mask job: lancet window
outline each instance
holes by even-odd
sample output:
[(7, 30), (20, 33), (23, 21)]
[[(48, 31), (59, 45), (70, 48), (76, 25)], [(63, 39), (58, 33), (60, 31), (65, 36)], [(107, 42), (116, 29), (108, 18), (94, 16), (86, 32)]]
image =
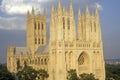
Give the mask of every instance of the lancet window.
[(38, 23), (38, 30), (40, 30), (40, 23)]
[(68, 17), (67, 21), (68, 29), (70, 29), (70, 21)]
[(65, 29), (65, 18), (63, 16), (63, 29)]
[(43, 31), (44, 28), (43, 23), (41, 25)]
[(34, 23), (34, 28), (36, 31), (36, 23)]

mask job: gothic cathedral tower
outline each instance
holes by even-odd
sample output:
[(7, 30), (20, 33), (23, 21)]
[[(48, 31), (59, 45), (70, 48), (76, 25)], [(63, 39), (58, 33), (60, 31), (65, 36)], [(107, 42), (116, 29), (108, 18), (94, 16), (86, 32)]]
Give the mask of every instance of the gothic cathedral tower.
[(39, 11), (37, 15), (35, 15), (34, 8), (32, 8), (31, 15), (28, 10), (27, 17), (27, 42), (26, 40), (27, 44), (27, 47), (30, 48), (31, 52), (34, 54), (36, 50), (37, 50), (39, 46), (45, 46), (46, 44), (46, 12), (44, 9), (44, 13), (42, 16)]
[(99, 79), (100, 80), (105, 80), (105, 69), (104, 64), (103, 49), (101, 36), (101, 32), (99, 20), (98, 8), (96, 8), (94, 15), (90, 15), (89, 7), (87, 5), (86, 10), (86, 15), (85, 15), (78, 10), (78, 29), (77, 34), (78, 32), (78, 39), (76, 36), (76, 29), (74, 17), (74, 11), (72, 5), (72, 1), (71, 1), (69, 9), (69, 11), (63, 7), (62, 6), (60, 2), (58, 4), (58, 10), (57, 12), (53, 5), (52, 8), (51, 14), (50, 29), (50, 34), (49, 49), (50, 53), (49, 51), (49, 74), (52, 74), (49, 76), (49, 80), (67, 80), (67, 71), (69, 71), (71, 69), (75, 69), (77, 70), (77, 74), (88, 73), (93, 73), (97, 79), (98, 77)]
[(27, 33), (26, 38), (27, 46), (25, 47), (19, 47), (9, 46), (7, 50), (7, 67), (10, 72), (16, 72), (27, 64), (29, 66), (31, 66), (37, 70), (38, 69), (43, 69), (47, 70), (49, 74), (49, 79), (47, 80), (67, 80), (67, 71), (74, 69), (76, 70), (78, 75), (80, 74), (87, 73), (93, 73), (97, 79), (101, 80), (105, 80), (105, 69), (103, 53), (103, 49), (101, 33), (101, 29), (100, 25), (98, 8), (96, 8), (95, 12), (91, 15), (88, 5), (86, 8), (86, 14), (81, 13), (80, 9), (79, 11), (78, 9), (78, 22), (77, 31), (76, 28), (74, 16), (74, 10), (72, 4), (72, 0), (70, 3), (69, 9), (64, 8), (60, 2), (58, 4), (58, 10), (56, 10), (53, 5), (52, 8), (51, 12), (50, 29), (50, 35), (49, 44), (47, 44), (46, 39), (46, 13), (45, 9), (42, 16), (39, 12), (36, 16), (35, 13), (34, 8), (32, 8), (31, 14), (28, 10), (27, 15)]
[[(50, 73), (54, 74), (52, 75), (54, 76), (50, 76), (50, 80), (66, 80), (66, 70), (67, 72), (66, 68), (67, 70), (66, 61), (65, 47), (65, 43), (75, 43), (76, 37), (75, 24), (74, 15), (73, 11), (72, 2), (70, 4), (69, 11), (68, 11), (64, 8), (62, 6), (60, 2), (58, 4), (58, 11), (55, 10), (54, 6), (52, 6), (51, 18), (50, 27), (50, 56), (49, 54), (50, 62), (50, 67), (51, 65)], [(58, 75), (60, 76), (57, 76)]]

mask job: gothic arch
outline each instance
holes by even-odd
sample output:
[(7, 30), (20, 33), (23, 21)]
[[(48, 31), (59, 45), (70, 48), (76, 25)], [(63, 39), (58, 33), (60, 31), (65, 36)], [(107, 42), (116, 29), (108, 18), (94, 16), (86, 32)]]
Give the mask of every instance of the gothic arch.
[(16, 63), (17, 65), (17, 70), (19, 70), (21, 66), (20, 65), (20, 60), (18, 59)]
[(85, 65), (89, 64), (89, 57), (87, 53), (86, 52), (82, 52), (78, 58), (78, 65)]
[(27, 61), (25, 59), (24, 63), (24, 67), (28, 66), (27, 65)]
[(45, 64), (44, 63), (42, 58), (41, 61), (41, 65)]
[(78, 60), (78, 70), (79, 74), (84, 73), (85, 73), (89, 72), (90, 68), (89, 70), (90, 66), (89, 63), (90, 65), (90, 59), (88, 53), (87, 53), (84, 51), (79, 55)]
[(38, 64), (40, 64), (40, 57), (38, 57)]
[(37, 59), (35, 59), (35, 64), (37, 64)]
[(45, 58), (44, 61), (45, 65), (47, 65), (47, 58)]

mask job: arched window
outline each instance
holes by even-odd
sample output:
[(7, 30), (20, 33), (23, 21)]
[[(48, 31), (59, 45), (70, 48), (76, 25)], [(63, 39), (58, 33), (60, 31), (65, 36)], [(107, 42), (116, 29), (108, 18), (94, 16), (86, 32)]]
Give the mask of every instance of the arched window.
[(17, 60), (17, 70), (20, 69), (20, 60)]
[(83, 65), (84, 63), (84, 58), (83, 53), (79, 56), (78, 63), (79, 65)]
[(84, 52), (82, 52), (79, 57), (78, 60), (78, 65), (88, 65), (89, 60), (88, 55)]
[(67, 21), (68, 29), (70, 29), (70, 19), (68, 17)]
[(37, 64), (37, 59), (35, 59), (35, 64)]
[(36, 23), (34, 23), (34, 28), (36, 31)]
[(41, 65), (43, 65), (43, 59), (41, 59)]
[(38, 63), (40, 64), (40, 56), (38, 59)]
[(27, 67), (27, 61), (24, 61), (24, 67)]
[(47, 60), (46, 57), (44, 63), (45, 61), (45, 65), (47, 65)]
[(63, 29), (65, 29), (65, 18), (63, 16)]
[(38, 30), (40, 30), (40, 23), (38, 23)]
[(94, 22), (94, 30), (96, 33), (96, 24)]
[(84, 51), (79, 55), (78, 60), (78, 72), (79, 74), (86, 73), (90, 72), (90, 60), (89, 55), (85, 52)]
[(43, 23), (41, 25), (43, 31), (44, 28)]
[(92, 22), (91, 24), (91, 33), (92, 31)]
[(40, 37), (38, 40), (38, 44), (40, 44)]
[(44, 44), (44, 39), (42, 39), (42, 44)]

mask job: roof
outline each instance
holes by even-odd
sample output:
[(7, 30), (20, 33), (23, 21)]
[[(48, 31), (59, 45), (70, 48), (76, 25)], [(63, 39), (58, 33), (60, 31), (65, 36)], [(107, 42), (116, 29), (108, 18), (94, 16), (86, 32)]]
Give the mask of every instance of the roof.
[(15, 54), (31, 54), (30, 49), (26, 47), (15, 47)]
[(38, 47), (37, 51), (35, 52), (38, 53), (45, 53), (49, 52), (49, 45), (44, 45), (46, 46), (42, 46)]

